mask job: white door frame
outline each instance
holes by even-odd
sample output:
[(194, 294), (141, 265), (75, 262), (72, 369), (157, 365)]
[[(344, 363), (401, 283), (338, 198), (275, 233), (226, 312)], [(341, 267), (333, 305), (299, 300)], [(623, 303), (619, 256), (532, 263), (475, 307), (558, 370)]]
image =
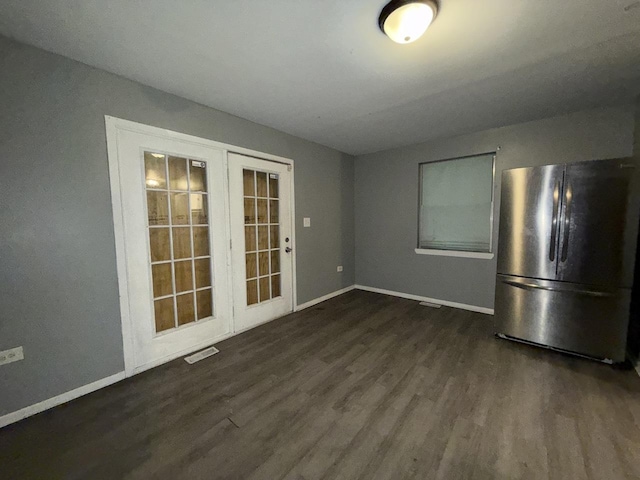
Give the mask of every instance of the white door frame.
[[(229, 152), (284, 164), (291, 166), (291, 214), (293, 221), (291, 236), (294, 248), (292, 254), (292, 286), (294, 311), (297, 311), (297, 283), (295, 221), (294, 161), (291, 159), (181, 133), (105, 115), (108, 160), (114, 228), (117, 272), (123, 341), (125, 372), (127, 378), (143, 370), (136, 370), (134, 359), (134, 341), (129, 308), (129, 297), (125, 248), (125, 235), (118, 161), (118, 131), (128, 131), (215, 148), (223, 150), (224, 161), (227, 174), (225, 178), (225, 193), (228, 200), (229, 193), (228, 174)], [(231, 245), (227, 245), (228, 283), (232, 285)], [(232, 331), (216, 340), (220, 341), (239, 333), (232, 315)], [(233, 305), (233, 288), (229, 288), (229, 302)], [(225, 228), (229, 230), (229, 217)]]

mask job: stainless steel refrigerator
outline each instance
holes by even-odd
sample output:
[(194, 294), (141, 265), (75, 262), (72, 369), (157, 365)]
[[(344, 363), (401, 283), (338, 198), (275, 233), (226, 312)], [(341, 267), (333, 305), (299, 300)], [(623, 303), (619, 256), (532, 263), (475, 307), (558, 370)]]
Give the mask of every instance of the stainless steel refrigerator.
[(624, 361), (638, 222), (637, 208), (631, 194), (634, 175), (633, 159), (618, 159), (503, 170), (501, 197), (495, 311), (496, 332), (499, 336), (599, 359), (610, 363)]

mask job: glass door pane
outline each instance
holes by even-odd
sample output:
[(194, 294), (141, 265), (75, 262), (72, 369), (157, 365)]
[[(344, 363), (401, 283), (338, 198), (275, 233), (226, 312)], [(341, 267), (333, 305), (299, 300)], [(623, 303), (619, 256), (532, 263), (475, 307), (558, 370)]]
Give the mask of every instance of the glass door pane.
[(208, 219), (208, 200), (206, 162), (154, 152), (144, 152), (144, 160), (150, 259), (152, 276), (156, 333), (168, 331), (212, 317), (214, 315), (211, 254), (209, 246), (210, 230)]
[(277, 174), (248, 169), (243, 169), (243, 175), (245, 242), (245, 262), (247, 301), (247, 305), (258, 304), (277, 297), (281, 295), (280, 273), (279, 213), (279, 180)]

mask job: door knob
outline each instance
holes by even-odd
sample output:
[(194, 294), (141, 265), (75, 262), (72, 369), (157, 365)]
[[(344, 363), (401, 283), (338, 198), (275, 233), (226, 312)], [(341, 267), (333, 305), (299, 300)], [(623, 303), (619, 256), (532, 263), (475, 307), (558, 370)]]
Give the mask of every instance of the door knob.
[(289, 253), (293, 250), (289, 247), (286, 247), (285, 250), (286, 253)]

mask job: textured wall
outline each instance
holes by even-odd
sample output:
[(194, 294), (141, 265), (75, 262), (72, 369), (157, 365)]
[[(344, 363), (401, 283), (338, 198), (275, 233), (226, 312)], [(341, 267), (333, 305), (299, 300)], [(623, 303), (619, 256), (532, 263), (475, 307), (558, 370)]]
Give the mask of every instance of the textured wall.
[[(636, 259), (634, 277), (634, 286), (632, 292), (631, 314), (629, 328), (629, 339), (628, 337), (629, 350), (636, 360), (637, 369), (640, 373), (640, 255), (636, 254)], [(639, 97), (636, 105), (635, 118), (634, 156), (637, 163), (640, 164), (640, 99)], [(637, 242), (637, 252), (640, 252), (640, 235)]]
[(501, 171), (508, 168), (631, 156), (633, 146), (634, 106), (592, 110), (450, 138), (402, 148), (356, 157), (355, 217), (356, 221), (356, 283), (363, 285), (493, 309), (496, 266), (496, 258), (491, 260), (419, 255), (413, 251), (416, 246), (418, 210), (418, 163), (493, 151), (500, 146), (496, 161), (493, 247), (496, 252), (497, 242)]
[[(353, 157), (195, 103), (144, 86), (94, 68), (0, 37), (0, 190), (3, 194), (0, 224), (0, 350), (23, 345), (26, 359), (0, 368), (0, 415), (7, 413), (124, 370), (104, 121), (104, 114), (291, 158), (295, 163), (298, 304), (354, 284)], [(312, 228), (302, 228), (302, 217), (312, 217)], [(344, 273), (336, 273), (336, 265), (344, 265)]]

